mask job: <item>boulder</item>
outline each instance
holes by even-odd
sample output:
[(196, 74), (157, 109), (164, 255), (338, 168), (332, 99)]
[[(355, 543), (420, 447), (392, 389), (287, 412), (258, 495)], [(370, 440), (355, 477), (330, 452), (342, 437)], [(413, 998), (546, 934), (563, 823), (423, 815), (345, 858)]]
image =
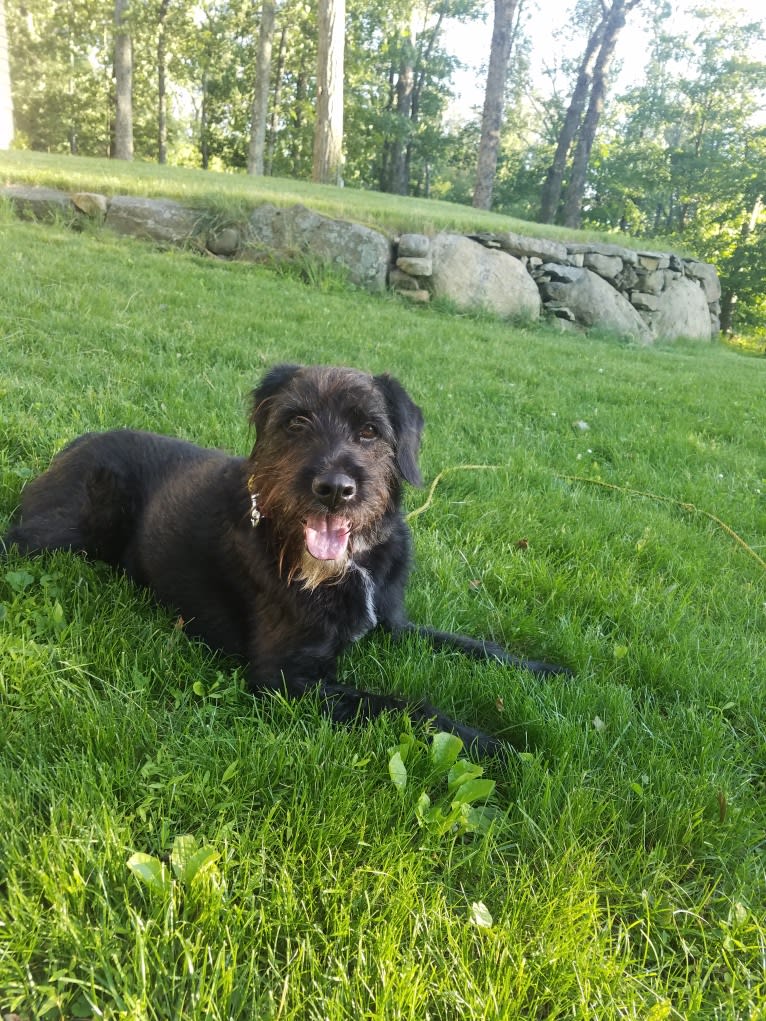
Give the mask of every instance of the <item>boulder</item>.
[(622, 258), (616, 255), (604, 255), (597, 252), (584, 253), (584, 258), (583, 265), (605, 279), (612, 281), (622, 272), (624, 265)]
[(704, 290), (708, 302), (711, 303), (719, 301), (721, 296), (721, 290), (720, 281), (715, 266), (693, 260), (685, 260), (685, 266), (687, 275), (700, 282)]
[(626, 264), (635, 266), (638, 262), (638, 252), (615, 244), (596, 242), (572, 242), (565, 245), (569, 256), (580, 255), (586, 255), (592, 253), (608, 257), (618, 257)]
[(656, 312), (659, 307), (659, 299), (656, 294), (649, 292), (633, 291), (630, 296), (631, 304), (640, 311)]
[(493, 235), (502, 250), (517, 258), (525, 256), (538, 258), (543, 262), (548, 262), (566, 264), (570, 262), (566, 246), (553, 240), (527, 237), (513, 232), (502, 232)]
[(74, 213), (72, 202), (67, 194), (49, 188), (21, 185), (11, 185), (2, 188), (1, 196), (10, 201), (16, 214), (24, 219), (43, 220), (50, 221), (61, 215), (72, 217)]
[(414, 303), (426, 304), (430, 301), (431, 295), (429, 291), (421, 289), (414, 290), (401, 290), (396, 292), (402, 297)]
[(430, 252), (430, 240), (426, 235), (409, 233), (401, 235), (398, 242), (398, 257), (408, 257), (423, 258), (428, 256)]
[(92, 219), (99, 221), (103, 221), (107, 214), (108, 208), (108, 202), (107, 197), (99, 193), (87, 192), (79, 192), (71, 194), (71, 201), (79, 212)]
[(638, 289), (645, 293), (657, 295), (662, 291), (672, 276), (668, 276), (669, 271), (656, 270), (656, 271), (647, 272), (637, 275), (636, 279), (640, 284)]
[(234, 227), (224, 227), (209, 234), (207, 240), (207, 248), (209, 252), (222, 258), (233, 258), (238, 252), (240, 245), (240, 234), (238, 229)]
[(308, 256), (342, 268), (353, 283), (372, 291), (384, 291), (391, 254), (391, 244), (384, 235), (364, 226), (345, 221), (333, 220), (299, 205), (288, 208), (278, 208), (271, 205), (264, 205), (255, 210), (249, 218), (246, 240), (247, 245), (256, 250), (262, 250), (274, 257), (287, 259)]
[(389, 274), (389, 285), (393, 291), (414, 291), (420, 289), (419, 281), (413, 276), (397, 268), (392, 268)]
[(201, 216), (198, 211), (183, 206), (175, 201), (131, 196), (118, 196), (111, 200), (106, 218), (106, 225), (118, 233), (168, 244), (188, 243), (193, 241), (199, 231)]
[(652, 320), (652, 332), (657, 339), (670, 340), (678, 338), (686, 338), (708, 341), (712, 339), (711, 314), (703, 287), (696, 281), (682, 277), (671, 281), (659, 297), (657, 311)]
[(645, 251), (638, 252), (638, 262), (640, 266), (648, 272), (654, 272), (669, 268), (670, 264), (670, 258), (668, 254), (664, 253)]
[(421, 257), (401, 255), (397, 258), (396, 265), (398, 269), (415, 277), (428, 277), (432, 275), (433, 269), (432, 257), (429, 255)]
[(652, 337), (649, 329), (639, 314), (625, 297), (600, 276), (588, 269), (548, 264), (543, 267), (549, 279), (540, 283), (543, 297), (557, 306), (564, 306), (571, 310), (577, 322), (589, 328), (595, 328), (613, 332), (644, 344), (650, 344)]
[(540, 318), (540, 297), (537, 287), (521, 261), (503, 251), (488, 248), (461, 235), (441, 233), (432, 240), (433, 272), (431, 278), (432, 291), (435, 296), (446, 298), (462, 309), (482, 309), (504, 317), (529, 320)]

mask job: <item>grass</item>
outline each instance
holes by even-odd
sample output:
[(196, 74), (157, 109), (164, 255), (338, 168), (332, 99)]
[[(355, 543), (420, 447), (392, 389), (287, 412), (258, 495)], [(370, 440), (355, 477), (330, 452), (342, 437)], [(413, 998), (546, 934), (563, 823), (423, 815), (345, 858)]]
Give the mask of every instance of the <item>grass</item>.
[(223, 173), (137, 162), (130, 163), (87, 157), (65, 157), (28, 151), (1, 151), (0, 156), (0, 183), (27, 183), (69, 191), (97, 191), (111, 196), (125, 194), (169, 198), (236, 220), (246, 219), (249, 210), (260, 204), (271, 203), (280, 206), (303, 204), (325, 215), (377, 227), (390, 234), (401, 232), (422, 232), (430, 234), (443, 230), (471, 233), (482, 231), (510, 231), (560, 241), (605, 241), (631, 248), (662, 247), (664, 242), (634, 239), (622, 234), (613, 235), (535, 223), (443, 201), (399, 197), (372, 191), (319, 185), (294, 179), (248, 176), (243, 173)]
[[(63, 553), (28, 561), (11, 554), (0, 566), (0, 1008), (30, 1018), (251, 1019), (750, 1019), (766, 1017), (766, 885), (763, 867), (766, 824), (766, 572), (716, 523), (677, 504), (633, 495), (627, 487), (705, 509), (727, 523), (762, 558), (766, 542), (764, 363), (714, 344), (636, 348), (605, 337), (573, 337), (371, 297), (324, 277), (311, 289), (289, 275), (14, 220), (0, 217), (4, 263), (0, 307), (0, 527), (12, 515), (24, 482), (78, 432), (121, 425), (149, 428), (244, 452), (252, 441), (243, 418), (248, 391), (265, 367), (279, 360), (331, 361), (399, 375), (427, 415), (422, 467), (427, 481), (447, 466), (484, 463), (500, 467), (447, 474), (427, 511), (412, 520), (418, 564), (408, 598), (413, 619), (502, 640), (519, 651), (572, 664), (576, 678), (542, 683), (521, 673), (373, 636), (344, 657), (341, 676), (360, 686), (429, 697), (447, 711), (506, 736), (521, 753), (513, 763), (489, 765), (502, 815), (485, 837), (436, 836), (416, 824), (417, 796), (436, 785), (424, 754), (409, 762), (410, 782), (402, 793), (390, 781), (387, 760), (406, 722), (394, 716), (355, 730), (335, 729), (320, 718), (312, 701), (251, 700), (234, 666), (180, 635), (170, 615), (109, 570)], [(163, 858), (188, 834), (212, 856), (200, 874), (155, 891), (127, 866), (137, 853)], [(563, 478), (577, 474), (622, 487), (612, 490)], [(492, 924), (476, 924), (478, 904), (486, 905)], [(422, 504), (426, 491), (407, 494), (410, 509)]]

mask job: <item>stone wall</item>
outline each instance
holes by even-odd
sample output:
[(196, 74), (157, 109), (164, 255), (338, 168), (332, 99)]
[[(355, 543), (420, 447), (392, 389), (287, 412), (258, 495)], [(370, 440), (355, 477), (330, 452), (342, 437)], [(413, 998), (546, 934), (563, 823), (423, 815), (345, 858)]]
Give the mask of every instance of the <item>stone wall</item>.
[(0, 192), (20, 216), (44, 220), (52, 217), (95, 220), (120, 233), (164, 244), (184, 245), (223, 259), (264, 260), (314, 259), (338, 267), (353, 283), (375, 292), (389, 287), (410, 301), (427, 302), (432, 296), (446, 299), (459, 309), (482, 309), (513, 320), (534, 321), (543, 316), (563, 330), (575, 332), (598, 328), (644, 343), (680, 337), (709, 340), (719, 331), (720, 283), (714, 266), (663, 252), (630, 249), (596, 242), (565, 243), (504, 232), (463, 235), (442, 232), (432, 237), (411, 233), (391, 239), (376, 230), (345, 221), (331, 219), (298, 205), (285, 209), (266, 204), (256, 208), (245, 222), (222, 222), (215, 214), (163, 199), (64, 192), (24, 186), (6, 186)]
[(709, 340), (719, 331), (720, 283), (714, 266), (668, 253), (631, 249), (595, 242), (563, 243), (505, 232), (476, 234), (469, 237), (443, 233), (430, 240), (421, 235), (401, 235), (390, 285), (404, 295), (432, 294), (447, 298), (461, 308), (483, 307), (502, 315), (533, 320), (541, 312), (565, 330), (596, 328), (611, 331), (643, 343), (680, 337)]

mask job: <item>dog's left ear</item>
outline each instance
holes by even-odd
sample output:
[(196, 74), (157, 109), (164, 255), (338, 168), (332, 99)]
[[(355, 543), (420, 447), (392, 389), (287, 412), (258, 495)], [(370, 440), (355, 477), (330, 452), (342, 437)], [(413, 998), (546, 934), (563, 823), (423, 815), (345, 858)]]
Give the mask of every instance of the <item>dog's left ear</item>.
[(302, 366), (291, 364), (280, 364), (271, 369), (263, 378), (258, 385), (252, 392), (252, 396), (250, 419), (251, 424), (255, 425), (257, 432), (264, 426), (270, 399), (277, 395), (294, 377)]
[(396, 439), (396, 462), (402, 477), (412, 485), (421, 486), (423, 481), (418, 466), (418, 456), (424, 421), (421, 410), (411, 399), (399, 382), (387, 373), (373, 377), (373, 381), (384, 396)]

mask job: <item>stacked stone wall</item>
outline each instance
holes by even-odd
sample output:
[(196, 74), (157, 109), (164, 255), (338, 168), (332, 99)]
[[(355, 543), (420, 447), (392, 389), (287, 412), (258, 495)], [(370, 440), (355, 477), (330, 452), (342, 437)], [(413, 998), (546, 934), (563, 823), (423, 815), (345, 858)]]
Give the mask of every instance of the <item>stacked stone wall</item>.
[(408, 300), (423, 303), (434, 297), (446, 299), (460, 309), (482, 309), (512, 320), (534, 321), (543, 316), (563, 330), (578, 331), (597, 329), (613, 332), (644, 344), (679, 337), (709, 340), (718, 333), (721, 289), (715, 266), (669, 253), (594, 242), (567, 243), (506, 232), (463, 235), (443, 232), (432, 237), (419, 233), (404, 233), (392, 240), (378, 230), (342, 220), (332, 219), (301, 206), (281, 208), (266, 204), (256, 207), (245, 222), (223, 222), (214, 212), (191, 208), (169, 200), (128, 196), (109, 197), (89, 192), (69, 194), (52, 189), (10, 185), (0, 189), (0, 195), (10, 202), (19, 216), (45, 220), (53, 217), (96, 221), (117, 232), (163, 244), (188, 246), (217, 258), (259, 261), (312, 259), (338, 268), (355, 284), (371, 291), (394, 290)]

